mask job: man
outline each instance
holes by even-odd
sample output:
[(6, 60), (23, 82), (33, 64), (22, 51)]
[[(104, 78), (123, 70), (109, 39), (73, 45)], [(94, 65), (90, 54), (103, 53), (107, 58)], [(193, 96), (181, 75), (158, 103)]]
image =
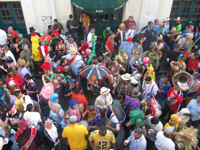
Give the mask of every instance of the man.
[(110, 57), (109, 58), (109, 54), (110, 53), (107, 52), (103, 53), (104, 58), (103, 62), (106, 66), (108, 68), (112, 65), (112, 61)]
[(14, 28), (10, 26), (9, 28), (8, 26), (7, 32), (8, 34), (11, 33), (15, 39), (16, 38), (18, 37), (18, 33), (12, 29)]
[(103, 112), (108, 108), (110, 108), (113, 102), (113, 99), (110, 93), (110, 89), (106, 88), (107, 87), (103, 87), (100, 89), (100, 93), (101, 95), (96, 98), (95, 105)]
[(83, 150), (87, 149), (87, 140), (86, 140), (88, 136), (88, 132), (85, 126), (81, 125), (78, 125), (77, 121), (77, 117), (75, 116), (70, 116), (69, 120), (70, 124), (70, 125), (65, 127), (63, 131), (62, 136), (67, 142), (67, 143), (69, 146), (71, 150)]
[(29, 123), (29, 127), (33, 126), (36, 127), (39, 125), (37, 124), (42, 122), (41, 117), (39, 112), (34, 112), (34, 108), (33, 104), (28, 104), (26, 108), (26, 111), (23, 116), (24, 120), (29, 120), (28, 125)]
[(88, 130), (95, 130), (99, 128), (101, 124), (101, 115), (98, 108), (94, 105), (90, 105), (83, 115), (83, 119), (84, 118), (88, 121), (89, 125)]
[(6, 45), (7, 37), (7, 35), (5, 31), (1, 29), (0, 30), (0, 45), (2, 46)]
[(126, 29), (127, 31), (129, 29), (132, 24), (135, 30), (136, 28), (136, 23), (133, 19), (133, 16), (129, 16), (129, 19), (125, 21), (124, 21)]
[(18, 111), (23, 112), (24, 111), (23, 100), (24, 95), (22, 94), (20, 90), (16, 90), (15, 93), (16, 98), (15, 103), (15, 109)]
[(44, 32), (42, 36), (40, 37), (40, 41), (42, 44), (43, 46), (44, 44), (44, 43), (46, 40), (49, 44), (52, 39), (53, 38), (49, 35), (48, 34), (47, 32)]
[(90, 49), (92, 49), (92, 40), (93, 40), (92, 36), (95, 32), (95, 28), (91, 28), (90, 31), (87, 36), (87, 42), (89, 46)]
[(159, 89), (157, 85), (153, 79), (149, 76), (148, 75), (145, 79), (145, 81), (143, 81), (142, 88), (143, 92), (143, 96), (142, 96), (144, 100), (146, 98), (147, 94), (151, 92), (151, 94), (152, 92), (154, 96), (156, 96), (158, 91), (159, 91)]
[(24, 48), (25, 45), (27, 45), (29, 49), (31, 47), (30, 42), (28, 39), (23, 37), (23, 34), (19, 34), (18, 36), (19, 38), (19, 42), (18, 42), (21, 48)]
[(67, 65), (67, 60), (63, 58), (61, 58), (60, 61), (60, 63), (56, 68), (60, 69), (62, 74), (63, 74), (65, 70), (65, 66)]
[(107, 27), (105, 27), (107, 28), (103, 30), (103, 36), (106, 41), (107, 39), (110, 35), (112, 32), (112, 31), (109, 26)]
[(51, 150), (56, 150), (54, 149), (59, 148), (59, 145), (58, 144), (60, 143), (61, 135), (61, 127), (55, 122), (54, 122), (53, 118), (49, 117), (48, 116), (45, 120), (45, 121), (44, 125), (41, 126), (39, 130), (39, 137), (41, 142), (45, 147), (46, 149)]
[(196, 95), (196, 99), (192, 99), (187, 106), (187, 107), (190, 112), (192, 116), (190, 121), (189, 124), (194, 126), (195, 128), (200, 122), (200, 93), (197, 93)]
[(112, 143), (113, 148), (116, 149), (115, 146), (116, 142), (114, 134), (110, 130), (106, 130), (106, 127), (104, 126), (102, 126), (98, 129), (100, 130), (96, 130), (92, 132), (91, 133), (89, 137), (90, 146), (92, 147), (92, 150), (97, 150), (95, 149), (102, 150), (109, 150), (111, 146)]
[(134, 48), (134, 45), (132, 41), (132, 37), (128, 37), (127, 40), (128, 41), (125, 41), (121, 42), (119, 49), (119, 54), (121, 50), (124, 49), (124, 51), (129, 57), (132, 52)]
[(51, 80), (55, 79), (59, 80), (62, 84), (66, 85), (67, 84), (67, 80), (65, 76), (63, 75), (65, 74), (62, 74), (60, 69), (58, 68), (56, 68), (54, 72), (55, 73), (51, 75)]
[(86, 62), (86, 65), (91, 65), (93, 58), (94, 54), (93, 56), (92, 51), (91, 49), (86, 49), (86, 51), (88, 58)]
[(165, 129), (164, 133), (163, 131), (159, 131), (156, 136), (156, 138), (155, 145), (158, 150), (175, 150), (175, 145), (173, 141), (169, 138), (173, 133), (173, 127), (169, 126)]
[(110, 36), (107, 38), (105, 46), (106, 50), (104, 51), (108, 52), (110, 57), (112, 57), (113, 51), (114, 53), (115, 40), (116, 39), (114, 39), (116, 35), (115, 34), (114, 32), (111, 32)]
[(89, 31), (90, 21), (90, 17), (88, 16), (87, 15), (84, 11), (81, 15), (80, 20), (81, 23), (82, 21), (82, 25), (84, 37), (84, 40), (85, 42)]
[[(170, 117), (170, 115), (171, 115), (176, 112), (179, 108), (181, 103), (182, 103), (183, 99), (182, 96), (182, 92), (176, 87), (171, 87), (167, 94), (167, 99), (166, 99), (162, 113), (163, 114), (159, 117), (161, 118), (165, 117), (168, 112)], [(169, 120), (169, 117), (168, 118), (167, 120)]]
[(77, 41), (77, 30), (79, 27), (79, 25), (77, 21), (73, 19), (73, 15), (71, 15), (73, 14), (69, 15), (69, 20), (67, 21), (66, 28), (67, 28), (69, 33), (70, 33), (76, 43)]
[(59, 22), (57, 21), (59, 20), (55, 19), (54, 20), (53, 30), (59, 29), (57, 30), (60, 31), (63, 29), (63, 25)]
[(135, 31), (133, 23), (131, 26), (130, 24), (130, 27), (126, 33), (125, 37), (126, 39), (126, 41), (129, 37), (133, 38), (135, 34)]
[(181, 32), (182, 28), (181, 19), (179, 16), (176, 20), (176, 31), (177, 33)]
[(129, 150), (146, 150), (147, 144), (146, 140), (143, 134), (143, 130), (140, 128), (136, 128), (131, 134), (128, 139), (124, 141), (124, 145), (128, 145), (129, 143)]
[(193, 52), (192, 51), (189, 59), (188, 57), (187, 71), (192, 74), (193, 74), (193, 72), (197, 70), (199, 62), (199, 60), (195, 58), (195, 53)]

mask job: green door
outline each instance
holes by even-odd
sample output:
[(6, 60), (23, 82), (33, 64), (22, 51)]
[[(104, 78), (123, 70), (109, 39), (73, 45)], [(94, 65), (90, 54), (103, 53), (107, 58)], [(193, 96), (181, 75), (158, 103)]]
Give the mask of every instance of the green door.
[[(90, 28), (93, 27), (95, 27), (96, 31), (96, 33), (98, 36), (102, 34), (103, 30), (108, 26), (112, 27), (111, 28), (111, 30), (116, 31), (118, 26), (121, 22), (122, 20), (122, 16), (123, 8), (117, 10), (112, 13), (103, 13), (105, 14), (99, 13), (88, 13), (86, 12), (87, 14), (90, 18)], [(75, 7), (73, 7), (74, 12), (74, 16), (77, 21), (78, 19), (79, 21), (80, 17), (82, 11), (79, 9)]]
[(200, 19), (200, 0), (174, 0), (173, 3), (172, 7), (171, 12), (170, 18), (172, 19), (172, 25), (175, 25), (176, 21), (174, 20), (178, 17), (181, 17), (183, 28), (181, 29), (185, 29), (186, 24), (187, 26), (188, 21), (192, 21), (195, 26), (196, 24)]
[(25, 36), (27, 36), (26, 26), (25, 25), (24, 18), (20, 2), (0, 2), (0, 28), (5, 29), (10, 26), (12, 26), (17, 32), (21, 33)]

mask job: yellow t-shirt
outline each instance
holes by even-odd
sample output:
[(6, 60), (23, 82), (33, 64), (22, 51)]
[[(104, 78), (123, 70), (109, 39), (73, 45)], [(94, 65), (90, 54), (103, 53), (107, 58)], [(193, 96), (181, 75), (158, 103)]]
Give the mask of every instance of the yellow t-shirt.
[(95, 147), (99, 150), (109, 150), (110, 146), (110, 143), (115, 144), (116, 142), (114, 134), (113, 135), (112, 131), (108, 130), (107, 131), (106, 135), (103, 137), (99, 134), (99, 130), (96, 130), (92, 132), (91, 133), (89, 137), (89, 141), (92, 142), (94, 142)]
[(71, 125), (64, 128), (62, 135), (63, 138), (67, 138), (68, 140), (69, 145), (71, 150), (85, 150), (87, 147), (87, 142), (85, 136), (88, 135), (88, 132), (85, 126), (81, 125), (78, 125), (77, 123), (72, 125)]
[(23, 103), (23, 95), (20, 99), (16, 98), (15, 103), (15, 109), (18, 110), (24, 110)]

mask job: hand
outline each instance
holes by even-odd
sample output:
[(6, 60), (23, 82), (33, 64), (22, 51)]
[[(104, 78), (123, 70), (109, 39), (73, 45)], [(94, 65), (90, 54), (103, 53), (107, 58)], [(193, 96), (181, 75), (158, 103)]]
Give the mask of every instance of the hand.
[(60, 141), (59, 138), (56, 142), (56, 146)]
[(71, 25), (70, 28), (71, 29), (73, 29), (75, 27)]
[(33, 55), (31, 55), (31, 59), (33, 59)]
[(110, 126), (106, 124), (105, 128), (106, 126), (106, 128), (110, 128)]
[(150, 134), (156, 134), (156, 132), (152, 129), (148, 130), (150, 131)]
[(124, 143), (125, 146), (127, 146), (129, 142), (127, 141), (129, 140), (125, 140)]

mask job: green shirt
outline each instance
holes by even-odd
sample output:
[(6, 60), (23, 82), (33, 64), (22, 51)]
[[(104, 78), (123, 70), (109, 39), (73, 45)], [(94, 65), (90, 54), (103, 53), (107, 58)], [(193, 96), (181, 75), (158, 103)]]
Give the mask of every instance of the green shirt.
[[(62, 75), (61, 73), (61, 77), (63, 81), (67, 82), (66, 78), (63, 73)], [(52, 74), (51, 76), (51, 80), (56, 79), (55, 74)]]

